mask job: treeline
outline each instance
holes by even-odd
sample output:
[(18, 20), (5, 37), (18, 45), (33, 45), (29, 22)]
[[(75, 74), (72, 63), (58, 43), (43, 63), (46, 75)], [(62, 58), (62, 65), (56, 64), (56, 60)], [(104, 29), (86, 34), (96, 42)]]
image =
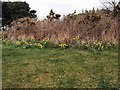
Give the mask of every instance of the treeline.
[[(32, 18), (36, 18), (37, 17), (36, 12), (36, 10), (31, 10), (31, 8), (30, 8), (28, 3), (26, 2), (1, 2), (2, 4), (2, 8), (1, 10), (2, 14), (1, 14), (3, 22), (2, 20), (2, 22), (3, 26), (10, 25), (11, 22), (20, 18), (28, 17)], [(113, 17), (115, 17), (119, 15), (120, 15), (120, 0), (118, 3), (114, 0), (115, 1), (107, 2), (108, 5), (112, 7), (112, 9), (110, 8), (104, 3), (102, 4), (106, 7), (103, 9), (102, 9), (105, 13), (110, 14), (112, 14)], [(91, 20), (95, 21), (93, 20), (96, 19), (100, 19), (100, 16), (97, 16), (93, 13), (95, 13), (94, 7), (93, 10), (87, 11), (89, 10), (82, 11), (82, 14), (87, 14), (86, 17), (86, 19)], [(57, 19), (59, 20), (61, 16), (60, 14), (56, 14), (51, 8), (49, 15), (47, 15), (47, 19), (51, 21), (53, 20), (57, 20)], [(71, 14), (66, 15), (68, 16), (67, 17), (71, 18), (71, 19), (76, 17), (76, 16), (80, 14), (76, 14), (76, 12), (75, 12)], [(92, 18), (93, 17), (95, 18)]]

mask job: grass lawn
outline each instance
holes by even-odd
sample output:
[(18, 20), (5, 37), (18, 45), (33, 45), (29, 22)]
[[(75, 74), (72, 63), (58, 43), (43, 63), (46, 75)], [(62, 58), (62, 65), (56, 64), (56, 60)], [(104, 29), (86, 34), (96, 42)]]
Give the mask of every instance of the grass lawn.
[(3, 45), (2, 62), (2, 84), (4, 88), (14, 87), (21, 88), (40, 88), (55, 87), (74, 88), (74, 87), (79, 88), (114, 88), (118, 86), (118, 54), (117, 49), (113, 49), (105, 50), (100, 54), (101, 53), (92, 53), (89, 51), (81, 49), (67, 49), (63, 50), (59, 48), (55, 49), (51, 48), (39, 49), (26, 49), (10, 47), (4, 47)]

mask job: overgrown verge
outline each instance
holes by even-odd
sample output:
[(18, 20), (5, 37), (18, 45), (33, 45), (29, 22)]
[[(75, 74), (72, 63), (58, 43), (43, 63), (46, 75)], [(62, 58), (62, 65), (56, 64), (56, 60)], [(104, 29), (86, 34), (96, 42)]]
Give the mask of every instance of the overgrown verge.
[[(119, 23), (118, 23), (116, 18), (112, 18), (112, 17), (106, 15), (106, 14), (99, 11), (98, 13), (86, 14), (69, 16), (64, 17), (64, 19), (63, 20), (51, 21), (47, 20), (39, 21), (32, 20), (29, 18), (22, 18), (12, 23), (13, 25), (9, 31), (9, 33), (8, 37), (11, 39), (15, 40), (16, 38), (20, 38), (23, 40), (27, 39), (29, 37), (33, 37), (37, 40), (41, 40), (48, 39), (52, 42), (55, 43), (71, 43), (69, 44), (73, 43), (70, 41), (74, 38), (77, 38), (80, 43), (90, 41), (108, 41), (113, 43), (116, 44), (118, 43), (118, 30)], [(102, 14), (97, 14), (100, 13)]]
[[(14, 41), (18, 40), (18, 39), (24, 42), (28, 40), (30, 39), (28, 38), (32, 38), (38, 41), (50, 40), (48, 41), (51, 42), (51, 43), (59, 45), (60, 44), (65, 44), (60, 46), (68, 45), (71, 47), (75, 45), (79, 47), (80, 46), (83, 44), (91, 42), (98, 42), (111, 43), (114, 45), (118, 45), (119, 35), (119, 16), (118, 18), (119, 12), (119, 6), (116, 5), (116, 7), (114, 7), (113, 11), (107, 10), (108, 9), (94, 10), (86, 10), (81, 13), (77, 14), (76, 13), (76, 12), (73, 13), (63, 17), (63, 18), (59, 20), (60, 15), (58, 14), (56, 14), (52, 11), (51, 11), (49, 16), (46, 17), (49, 19), (42, 20), (42, 21), (29, 18), (30, 17), (21, 18), (11, 23), (11, 27), (8, 31), (8, 34), (4, 33), (3, 37), (4, 39), (7, 38)], [(57, 17), (59, 18), (55, 18), (55, 16)], [(51, 19), (48, 18), (52, 17), (51, 18)]]

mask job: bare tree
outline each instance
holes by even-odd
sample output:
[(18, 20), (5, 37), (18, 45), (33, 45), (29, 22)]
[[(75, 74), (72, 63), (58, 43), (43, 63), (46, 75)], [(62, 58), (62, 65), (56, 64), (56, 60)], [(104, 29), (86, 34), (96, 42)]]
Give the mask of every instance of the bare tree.
[(102, 5), (104, 6), (106, 10), (112, 10), (113, 12), (114, 8), (118, 5), (118, 0), (104, 0), (106, 1), (101, 1)]

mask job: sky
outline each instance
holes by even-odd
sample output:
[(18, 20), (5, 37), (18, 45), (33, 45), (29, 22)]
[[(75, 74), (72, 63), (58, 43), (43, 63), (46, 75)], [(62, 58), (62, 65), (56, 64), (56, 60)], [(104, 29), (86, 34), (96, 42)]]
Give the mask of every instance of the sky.
[(38, 19), (39, 18), (45, 18), (49, 13), (52, 8), (54, 12), (57, 13), (62, 14), (60, 15), (65, 15), (71, 13), (73, 13), (75, 9), (77, 12), (78, 13), (82, 11), (82, 9), (87, 9), (85, 8), (92, 9), (94, 7), (99, 7), (100, 5), (100, 1), (98, 0), (26, 0), (30, 5), (33, 9), (37, 10)]
[(84, 9), (91, 10), (94, 6), (95, 10), (97, 8), (101, 8), (102, 5), (101, 4), (102, 1), (106, 1), (104, 0), (1, 0), (4, 1), (25, 1), (30, 5), (31, 9), (33, 9), (37, 11), (37, 13), (38, 19), (42, 19), (46, 18), (46, 17), (49, 13), (52, 8), (54, 12), (63, 15), (61, 16), (66, 15), (70, 13), (73, 13), (75, 9), (77, 13), (83, 12), (82, 11), (82, 9), (86, 10)]

